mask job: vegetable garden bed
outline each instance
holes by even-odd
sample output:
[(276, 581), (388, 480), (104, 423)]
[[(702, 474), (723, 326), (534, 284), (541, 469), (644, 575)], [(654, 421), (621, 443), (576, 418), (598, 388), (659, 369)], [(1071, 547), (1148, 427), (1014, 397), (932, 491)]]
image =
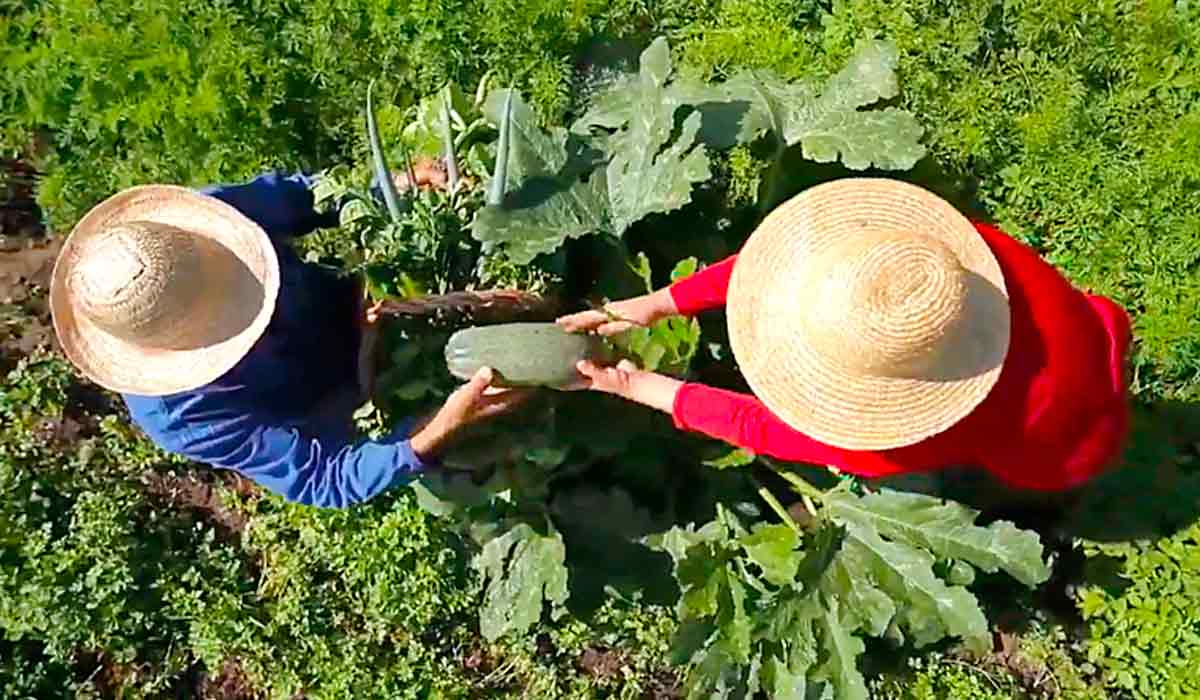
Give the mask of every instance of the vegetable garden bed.
[[(1030, 521), (1054, 556), (1031, 534), (922, 497), (870, 493), (808, 467), (772, 464), (675, 431), (660, 417), (598, 396), (551, 395), (513, 423), (546, 426), (536, 434), (499, 423), (449, 461), (476, 468), (345, 513), (316, 513), (233, 487), (158, 453), (52, 355), (39, 285), (4, 279), (0, 411), (0, 687), (13, 697), (198, 695), (264, 697), (679, 697), (764, 693), (893, 698), (1187, 698), (1195, 695), (1198, 476), (1196, 246), (1200, 23), (1185, 2), (1106, 3), (1086, 13), (1059, 2), (724, 0), (694, 2), (371, 2), (103, 3), (25, 3), (2, 19), (1, 143), (13, 152), (49, 128), (39, 199), (58, 232), (115, 187), (155, 179), (198, 185), (247, 177), (266, 165), (329, 166), (315, 193), (321, 202), (348, 201), (341, 226), (306, 245), (310, 258), (365, 274), (390, 317), (390, 368), (379, 403), (358, 414), (364, 430), (436, 402), (453, 385), (440, 354), (445, 337), (462, 325), (551, 317), (557, 309), (636, 294), (733, 251), (772, 202), (814, 183), (871, 166), (931, 187), (1035, 245), (1078, 282), (1115, 297), (1138, 318), (1134, 386), (1140, 406), (1126, 468), (1100, 481), (1061, 522)], [(621, 351), (662, 370), (738, 387), (719, 317), (695, 324), (677, 319), (625, 339)], [(381, 152), (398, 172), (443, 154), (449, 125), (461, 186), (452, 194), (433, 188), (380, 205), (368, 190), (372, 159), (361, 113), (371, 75)], [(495, 177), (503, 115), (509, 114), (506, 177)], [(954, 540), (928, 541), (938, 527), (960, 533)]]

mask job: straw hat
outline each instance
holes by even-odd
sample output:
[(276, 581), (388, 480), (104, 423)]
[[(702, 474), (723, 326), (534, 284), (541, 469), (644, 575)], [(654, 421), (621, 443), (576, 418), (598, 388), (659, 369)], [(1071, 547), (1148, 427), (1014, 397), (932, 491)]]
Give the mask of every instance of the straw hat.
[(751, 236), (735, 263), (727, 298), (727, 315), (733, 353), (754, 392), (769, 409), (795, 429), (832, 446), (855, 450), (882, 450), (910, 445), (950, 428), (983, 401), (997, 381), (1009, 345), (1010, 315), (1004, 278), (992, 252), (970, 222), (944, 200), (916, 186), (892, 180), (852, 178), (812, 187), (774, 210)]
[(278, 258), (263, 229), (225, 202), (178, 187), (154, 185), (133, 188), (115, 195), (92, 209), (78, 224), (67, 239), (53, 271), (50, 298), (55, 330), (66, 355), (89, 379), (113, 391), (142, 395), (164, 395), (192, 389), (214, 381), (235, 366), (259, 339), (272, 317), (280, 283)]

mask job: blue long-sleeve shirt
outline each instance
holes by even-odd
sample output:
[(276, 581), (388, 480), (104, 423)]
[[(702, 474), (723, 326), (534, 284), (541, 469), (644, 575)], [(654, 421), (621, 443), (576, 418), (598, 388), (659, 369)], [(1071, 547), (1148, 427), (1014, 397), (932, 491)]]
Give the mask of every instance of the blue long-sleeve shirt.
[(315, 212), (307, 176), (270, 174), (241, 185), (209, 188), (203, 192), (229, 203), (266, 230), (278, 254), (281, 285), (274, 315), (262, 338), (234, 368), (213, 383), (191, 391), (157, 397), (124, 395), (133, 420), (162, 449), (217, 467), (233, 470), (291, 501), (323, 507), (343, 507), (370, 499), (388, 488), (410, 480), (425, 467), (408, 442), (408, 421), (382, 441), (366, 441), (355, 437), (347, 406), (342, 416), (330, 418), (330, 401), (358, 386), (357, 359), (360, 336), (356, 283), (317, 266), (302, 263), (288, 244), (289, 239), (337, 224), (337, 213), (322, 215)]

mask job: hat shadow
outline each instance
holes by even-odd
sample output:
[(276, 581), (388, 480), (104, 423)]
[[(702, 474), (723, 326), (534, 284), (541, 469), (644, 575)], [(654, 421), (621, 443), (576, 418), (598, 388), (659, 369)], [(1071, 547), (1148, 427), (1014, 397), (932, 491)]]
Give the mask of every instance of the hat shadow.
[(207, 332), (181, 336), (171, 349), (182, 351), (193, 351), (230, 341), (250, 329), (259, 317), (266, 302), (266, 291), (261, 281), (243, 260), (225, 246), (218, 246), (220, 259), (219, 267), (224, 273), (221, 279), (205, 287), (211, 292), (216, 290), (220, 295), (220, 299), (195, 300), (202, 305), (213, 305), (206, 318), (179, 319), (180, 323), (207, 323)]
[(972, 379), (996, 370), (1003, 364), (1008, 348), (1007, 337), (999, 337), (1002, 332), (994, 320), (1010, 318), (1009, 301), (1007, 296), (989, 280), (972, 271), (966, 271), (967, 307), (970, 311), (963, 326), (946, 346), (952, 351), (939, 356), (933, 366), (920, 373), (920, 379), (935, 382), (957, 382)]

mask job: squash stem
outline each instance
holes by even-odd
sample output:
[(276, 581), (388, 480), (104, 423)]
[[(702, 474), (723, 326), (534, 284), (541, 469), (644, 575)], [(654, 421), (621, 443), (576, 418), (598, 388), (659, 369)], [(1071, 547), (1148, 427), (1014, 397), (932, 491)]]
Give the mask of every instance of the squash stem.
[(769, 490), (765, 485), (760, 485), (757, 491), (759, 495), (771, 508), (784, 523), (797, 534), (802, 534), (798, 525), (774, 495)]

